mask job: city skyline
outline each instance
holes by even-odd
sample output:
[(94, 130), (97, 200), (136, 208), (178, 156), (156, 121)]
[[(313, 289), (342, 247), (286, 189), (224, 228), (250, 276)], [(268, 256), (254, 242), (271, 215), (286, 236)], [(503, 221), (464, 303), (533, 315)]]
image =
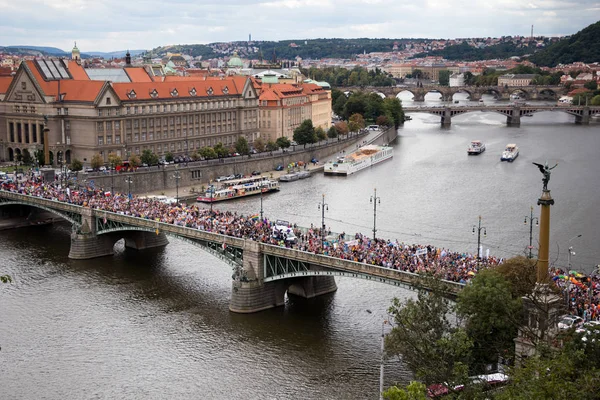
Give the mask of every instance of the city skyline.
[(473, 1), (464, 1), (452, 4), (435, 0), (427, 1), (420, 5), (396, 4), (390, 0), (283, 0), (279, 1), (225, 0), (215, 3), (174, 0), (167, 4), (156, 0), (119, 2), (112, 0), (97, 2), (86, 0), (56, 0), (51, 3), (40, 0), (25, 0), (18, 3), (0, 0), (0, 12), (6, 17), (0, 24), (3, 34), (2, 45), (27, 45), (56, 47), (69, 52), (75, 40), (83, 53), (87, 51), (115, 51), (127, 49), (150, 49), (160, 46), (183, 44), (204, 44), (218, 42), (245, 41), (251, 34), (253, 40), (273, 41), (324, 38), (414, 38), (447, 39), (473, 37), (529, 36), (533, 24), (535, 36), (560, 36), (574, 34), (597, 20), (594, 16), (600, 15), (600, 4), (596, 1), (531, 1), (525, 4), (514, 0), (495, 1), (484, 4)]

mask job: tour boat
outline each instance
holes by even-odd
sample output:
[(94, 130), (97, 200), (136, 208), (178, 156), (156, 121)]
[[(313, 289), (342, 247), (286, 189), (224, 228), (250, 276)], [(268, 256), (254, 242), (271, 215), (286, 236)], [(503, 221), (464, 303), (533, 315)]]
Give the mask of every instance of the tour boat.
[(507, 161), (511, 162), (518, 157), (519, 153), (519, 150), (516, 144), (508, 144), (503, 152), (501, 156), (501, 161)]
[(198, 202), (210, 203), (235, 199), (248, 196), (280, 190), (279, 182), (263, 176), (254, 176), (249, 178), (245, 178), (227, 181), (222, 184), (219, 188), (216, 188), (212, 185), (207, 189), (205, 193), (197, 198)]
[(360, 148), (354, 152), (346, 156), (339, 157), (335, 160), (331, 160), (326, 163), (324, 167), (324, 175), (349, 175), (393, 157), (393, 148), (388, 146), (367, 145)]
[(472, 140), (468, 148), (468, 154), (471, 155), (477, 155), (483, 153), (485, 150), (485, 144), (478, 140)]

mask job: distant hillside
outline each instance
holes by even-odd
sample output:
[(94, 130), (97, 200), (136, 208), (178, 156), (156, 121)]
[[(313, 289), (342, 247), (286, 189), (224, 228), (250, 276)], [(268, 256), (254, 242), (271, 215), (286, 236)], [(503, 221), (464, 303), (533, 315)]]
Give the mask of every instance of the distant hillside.
[(510, 42), (502, 43), (482, 48), (471, 47), (466, 41), (458, 45), (448, 46), (446, 48), (425, 53), (420, 53), (415, 55), (415, 58), (422, 58), (428, 56), (440, 56), (448, 60), (477, 61), (495, 59), (506, 59), (515, 56), (522, 56), (531, 51), (529, 48), (518, 47), (514, 44)]
[(600, 20), (575, 34), (567, 38), (561, 40), (536, 53), (530, 57), (530, 60), (539, 66), (546, 66), (553, 67), (560, 63), (567, 64), (574, 62), (583, 62), (587, 63), (600, 62)]
[[(12, 54), (33, 55), (39, 55), (61, 57), (69, 57), (72, 53), (53, 47), (21, 45), (12, 45), (10, 46), (0, 46), (0, 52), (4, 52)], [(113, 58), (123, 58), (128, 50), (119, 50), (121, 51), (105, 52), (85, 52), (81, 53), (82, 58), (98, 57), (102, 57), (106, 59)], [(146, 52), (146, 50), (130, 50), (130, 55), (135, 56)]]
[[(274, 52), (277, 59), (293, 59), (298, 56), (304, 59), (339, 58), (350, 59), (358, 54), (376, 52), (391, 52), (395, 41), (401, 45), (410, 39), (372, 39), (367, 38), (349, 39), (329, 38), (331, 39), (305, 39), (276, 41), (254, 41), (250, 47), (246, 42), (234, 42), (230, 44), (218, 43), (213, 43), (206, 45), (173, 45), (157, 47), (149, 52), (154, 55), (163, 55), (168, 52), (188, 54), (195, 57), (201, 55), (204, 59), (220, 57), (227, 55), (220, 52), (220, 48), (238, 47), (239, 57), (258, 59), (261, 52), (264, 60), (271, 60)], [(411, 39), (413, 41), (422, 39)]]
[(34, 46), (22, 45), (17, 45), (15, 46), (0, 46), (0, 52), (3, 52), (11, 54), (30, 55), (38, 55), (55, 56), (59, 57), (68, 55), (69, 54), (60, 49), (53, 47)]
[[(82, 53), (82, 58), (84, 55), (92, 57), (102, 57), (106, 59), (111, 58), (120, 58), (125, 57), (127, 50), (119, 50), (121, 51), (105, 52), (100, 52), (94, 51)], [(131, 56), (136, 56), (144, 53), (148, 50), (129, 50)]]

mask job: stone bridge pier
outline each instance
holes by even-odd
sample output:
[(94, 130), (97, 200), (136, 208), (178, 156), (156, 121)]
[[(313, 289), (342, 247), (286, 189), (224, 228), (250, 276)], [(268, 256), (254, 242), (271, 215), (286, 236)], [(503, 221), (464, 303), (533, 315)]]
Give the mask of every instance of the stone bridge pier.
[(74, 259), (89, 259), (113, 255), (115, 242), (124, 238), (126, 247), (138, 250), (164, 246), (168, 244), (166, 236), (162, 233), (156, 234), (152, 232), (132, 230), (133, 231), (120, 231), (97, 235), (96, 228), (95, 218), (92, 214), (92, 210), (86, 208), (81, 211), (82, 220), (82, 224), (79, 231), (73, 231), (71, 235), (71, 245), (69, 254), (69, 258)]
[(264, 258), (260, 248), (260, 244), (256, 242), (246, 241), (243, 251), (243, 266), (233, 274), (232, 291), (229, 310), (236, 313), (252, 313), (284, 305), (286, 292), (305, 298), (311, 298), (336, 291), (337, 287), (333, 276), (313, 276), (293, 278), (268, 282), (264, 282)]

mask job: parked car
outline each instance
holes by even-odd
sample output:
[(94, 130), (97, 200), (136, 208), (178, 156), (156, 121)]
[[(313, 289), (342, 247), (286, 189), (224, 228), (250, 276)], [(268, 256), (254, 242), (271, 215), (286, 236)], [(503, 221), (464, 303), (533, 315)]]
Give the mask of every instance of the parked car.
[(238, 173), (239, 174), (235, 174), (234, 177), (235, 179), (239, 179), (243, 178), (243, 175)]
[(232, 175), (228, 175), (226, 178), (226, 180), (231, 180), (236, 178), (234, 174), (230, 174)]
[(282, 167), (284, 166), (280, 164), (276, 166), (275, 170), (277, 171), (281, 171), (285, 168)]
[(251, 172), (252, 177), (253, 176), (257, 176), (261, 174), (261, 172), (256, 170), (255, 170)]
[(565, 315), (559, 320), (558, 325), (558, 329), (561, 330), (566, 330), (572, 328), (576, 328), (580, 327), (583, 323), (584, 321), (581, 317), (573, 315)]
[(216, 177), (216, 182), (220, 182), (225, 181), (229, 178), (226, 176), (221, 176), (217, 178)]

